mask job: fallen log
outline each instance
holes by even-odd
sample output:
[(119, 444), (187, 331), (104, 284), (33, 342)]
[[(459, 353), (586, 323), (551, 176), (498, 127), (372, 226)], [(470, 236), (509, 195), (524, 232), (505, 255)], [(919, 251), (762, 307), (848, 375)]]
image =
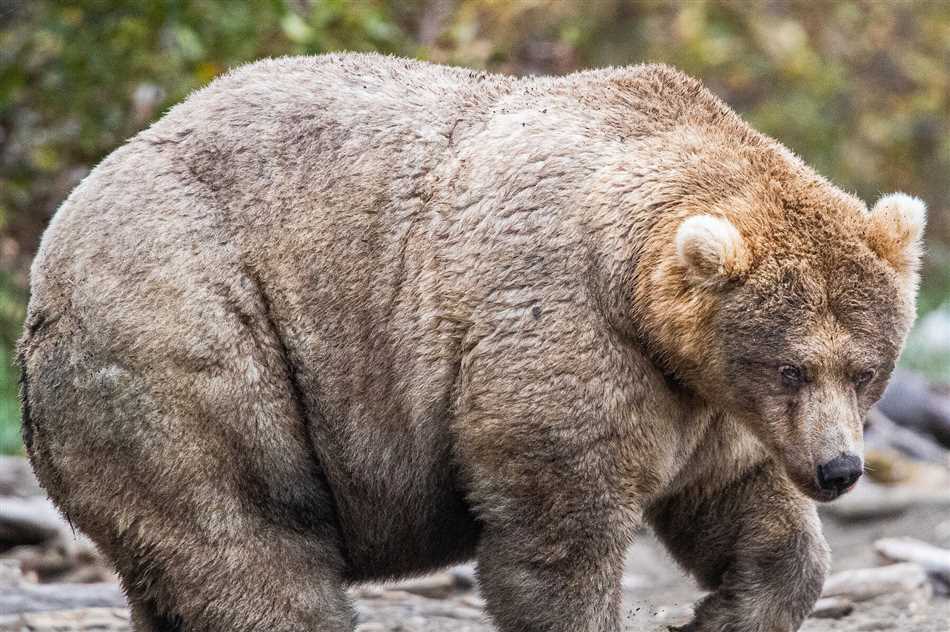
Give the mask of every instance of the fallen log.
[(432, 599), (442, 599), (472, 591), (478, 586), (474, 567), (470, 565), (461, 565), (448, 570), (416, 578), (412, 578), (389, 584), (367, 584), (355, 589), (356, 596), (367, 598), (377, 598), (388, 593), (395, 592), (407, 593)]
[(24, 582), (11, 587), (6, 587), (0, 595), (0, 615), (9, 615), (30, 612), (39, 612), (97, 607), (114, 608), (126, 607), (125, 597), (117, 584), (110, 582), (87, 584), (32, 584)]
[(54, 540), (71, 531), (68, 525), (58, 512), (46, 498), (38, 496), (24, 498), (16, 497), (0, 497), (0, 550), (14, 546), (42, 544)]
[(116, 580), (111, 565), (93, 549), (80, 547), (68, 550), (61, 546), (38, 545), (40, 546), (18, 546), (5, 551), (2, 556), (6, 559), (19, 561), (23, 574), (40, 583), (90, 583)]
[(126, 604), (125, 597), (118, 585), (112, 582), (85, 584), (36, 584), (28, 581), (24, 578), (17, 562), (10, 560), (3, 560), (0, 564), (0, 617), (26, 613), (71, 610), (87, 608), (124, 608)]
[(91, 559), (99, 557), (94, 544), (86, 537), (72, 527), (45, 496), (15, 497), (0, 497), (0, 553), (5, 553), (17, 547), (26, 546), (56, 547), (65, 555), (72, 558)]
[(821, 513), (828, 515), (843, 523), (849, 523), (896, 517), (916, 507), (925, 506), (933, 508), (950, 507), (950, 489), (920, 489), (909, 486), (887, 487), (861, 482), (854, 491), (832, 503), (819, 506)]
[(37, 613), (30, 613), (8, 616), (0, 616), (0, 632), (74, 632), (80, 630), (102, 632), (131, 632), (131, 627), (129, 611), (125, 609), (106, 608), (83, 609)]
[(908, 562), (916, 564), (924, 568), (931, 578), (939, 582), (939, 590), (944, 593), (950, 586), (950, 551), (910, 537), (888, 538), (876, 541), (874, 545), (875, 551), (882, 560), (888, 563), (895, 563)]
[(838, 619), (850, 615), (854, 609), (854, 604), (851, 600), (841, 597), (826, 597), (819, 600), (814, 606), (810, 616), (814, 618), (825, 618)]
[(927, 600), (933, 595), (926, 570), (918, 564), (900, 563), (887, 566), (872, 568), (843, 571), (830, 576), (825, 583), (822, 597), (842, 597), (856, 602), (868, 600), (878, 596), (899, 593), (911, 593), (920, 596), (922, 600)]

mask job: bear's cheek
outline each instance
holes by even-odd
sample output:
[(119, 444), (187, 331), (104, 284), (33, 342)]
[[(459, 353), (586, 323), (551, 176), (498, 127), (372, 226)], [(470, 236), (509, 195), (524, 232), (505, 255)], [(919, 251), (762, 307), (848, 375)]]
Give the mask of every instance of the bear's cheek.
[(787, 398), (768, 393), (752, 392), (751, 387), (742, 394), (742, 412), (746, 426), (770, 452), (784, 460), (796, 451), (796, 446), (802, 446), (807, 435), (804, 420), (798, 418), (799, 405), (795, 404), (790, 405)]
[(751, 403), (749, 421), (762, 442), (791, 467), (806, 469), (811, 459), (810, 451), (813, 437), (817, 424), (801, 397), (793, 393), (765, 391), (750, 397)]
[(757, 380), (747, 380), (734, 383), (734, 398), (739, 404), (745, 413), (759, 417), (768, 425), (779, 430), (788, 427), (798, 414), (800, 410), (799, 398), (771, 384), (765, 384)]

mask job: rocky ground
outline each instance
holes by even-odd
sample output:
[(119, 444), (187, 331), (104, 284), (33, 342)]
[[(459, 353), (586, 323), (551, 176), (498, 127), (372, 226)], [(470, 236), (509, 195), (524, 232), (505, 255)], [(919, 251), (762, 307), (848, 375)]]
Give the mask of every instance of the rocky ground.
[[(806, 632), (863, 632), (882, 629), (900, 632), (950, 632), (950, 500), (950, 470), (944, 466), (923, 466), (917, 463), (901, 484), (886, 486), (863, 482), (853, 494), (823, 510), (825, 530), (834, 551), (834, 575), (826, 586), (828, 598), (802, 628)], [(125, 601), (110, 571), (86, 541), (73, 533), (39, 494), (23, 460), (0, 459), (0, 631), (130, 631)], [(471, 567), (460, 567), (428, 577), (389, 586), (365, 586), (353, 590), (359, 632), (489, 632), (493, 629), (486, 617)], [(625, 631), (660, 631), (689, 620), (691, 604), (702, 594), (688, 577), (680, 572), (649, 533), (643, 533), (631, 549), (624, 581)]]

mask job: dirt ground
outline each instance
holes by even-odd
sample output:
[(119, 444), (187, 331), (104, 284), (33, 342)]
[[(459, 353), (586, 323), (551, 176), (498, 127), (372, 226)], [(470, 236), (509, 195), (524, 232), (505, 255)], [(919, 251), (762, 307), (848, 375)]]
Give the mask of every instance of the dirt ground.
[[(625, 630), (629, 632), (660, 632), (689, 620), (690, 606), (702, 594), (691, 579), (679, 570), (652, 536), (646, 532), (630, 550), (624, 586)], [(475, 592), (439, 600), (427, 599), (414, 595), (369, 590), (358, 591), (356, 605), (359, 621), (358, 632), (490, 632), (495, 629), (484, 618), (480, 600)], [(950, 547), (950, 510), (918, 508), (899, 518), (843, 524), (829, 515), (823, 515), (823, 525), (833, 551), (833, 572), (878, 565), (872, 544), (883, 537), (912, 536), (939, 546)], [(893, 594), (856, 604), (854, 612), (840, 619), (808, 619), (801, 632), (867, 632), (871, 631), (920, 632), (950, 632), (950, 599), (936, 594), (927, 602), (916, 601), (903, 594)]]

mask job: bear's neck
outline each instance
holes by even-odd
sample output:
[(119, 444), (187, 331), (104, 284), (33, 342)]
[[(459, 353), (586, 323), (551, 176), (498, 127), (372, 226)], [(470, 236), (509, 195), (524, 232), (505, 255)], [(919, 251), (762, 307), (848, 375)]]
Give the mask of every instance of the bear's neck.
[(714, 331), (711, 319), (715, 306), (710, 293), (695, 291), (688, 287), (682, 274), (677, 274), (674, 238), (676, 229), (689, 213), (668, 204), (649, 206), (625, 204), (623, 200), (604, 201), (599, 210), (585, 214), (591, 219), (586, 227), (591, 243), (596, 244), (591, 258), (596, 269), (591, 276), (596, 303), (607, 321), (620, 336), (639, 348), (663, 374), (672, 390), (684, 395), (697, 395), (707, 400), (712, 394), (694, 392), (690, 385), (699, 383), (700, 362), (708, 352)]

